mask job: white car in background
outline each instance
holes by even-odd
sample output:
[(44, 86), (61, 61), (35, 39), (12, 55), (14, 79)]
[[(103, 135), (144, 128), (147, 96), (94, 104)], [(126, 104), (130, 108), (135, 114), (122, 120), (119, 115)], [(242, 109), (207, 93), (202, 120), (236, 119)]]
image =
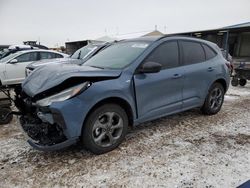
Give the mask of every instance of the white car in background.
[(4, 58), (0, 59), (0, 85), (12, 85), (21, 84), (22, 82), (25, 78), (25, 70), (26, 66), (35, 61), (36, 61), (44, 59), (65, 58), (69, 55), (50, 50), (43, 50), (39, 49), (37, 50), (31, 50), (19, 51)]

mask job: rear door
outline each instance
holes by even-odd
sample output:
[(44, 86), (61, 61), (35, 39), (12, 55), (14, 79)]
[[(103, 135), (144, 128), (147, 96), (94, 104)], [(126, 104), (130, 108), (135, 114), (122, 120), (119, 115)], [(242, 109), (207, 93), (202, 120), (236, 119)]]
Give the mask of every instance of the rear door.
[(143, 62), (156, 62), (162, 64), (162, 70), (157, 73), (141, 73), (135, 74), (134, 78), (136, 97), (138, 112), (139, 119), (147, 120), (154, 119), (161, 116), (181, 110), (182, 102), (182, 79), (183, 69), (179, 65), (179, 49), (177, 41), (166, 41), (155, 48)]
[(6, 66), (7, 84), (17, 84), (22, 82), (25, 78), (25, 70), (26, 66), (34, 61), (36, 61), (38, 56), (37, 52), (28, 52), (23, 54), (22, 54), (15, 58), (17, 61), (17, 63), (11, 64), (12, 63), (7, 63)]
[(182, 63), (185, 68), (183, 87), (183, 109), (186, 109), (194, 107), (201, 106), (203, 103), (207, 93), (207, 90), (211, 82), (215, 76), (213, 71), (214, 69), (213, 65), (208, 62), (207, 63), (208, 59), (206, 59), (206, 54), (204, 48), (201, 43), (194, 41), (186, 40), (182, 40), (178, 42), (180, 42), (182, 58)]

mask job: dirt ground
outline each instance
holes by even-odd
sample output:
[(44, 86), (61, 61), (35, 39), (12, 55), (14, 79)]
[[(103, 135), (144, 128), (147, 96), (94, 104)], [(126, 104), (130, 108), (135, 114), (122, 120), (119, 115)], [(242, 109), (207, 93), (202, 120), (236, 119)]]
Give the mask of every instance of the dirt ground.
[(37, 151), (31, 148), (26, 142), (24, 137), (19, 128), (18, 120), (15, 118), (12, 123), (4, 126), (0, 126), (0, 187), (120, 187), (212, 187), (235, 187), (250, 179), (250, 84), (245, 87), (235, 87), (230, 89), (225, 97), (225, 102), (220, 113), (213, 116), (205, 116), (200, 114), (199, 110), (193, 110), (168, 117), (155, 121), (144, 124), (130, 131), (125, 140), (117, 149), (109, 153), (97, 156), (85, 151), (79, 146), (72, 147), (65, 151), (49, 153)]

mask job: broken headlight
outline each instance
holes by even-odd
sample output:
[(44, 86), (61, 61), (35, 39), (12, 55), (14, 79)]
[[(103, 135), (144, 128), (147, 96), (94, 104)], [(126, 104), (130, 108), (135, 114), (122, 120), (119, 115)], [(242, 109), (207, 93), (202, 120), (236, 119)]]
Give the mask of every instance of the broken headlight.
[(90, 83), (88, 82), (84, 82), (86, 83), (80, 84), (78, 85), (62, 91), (59, 93), (48, 97), (37, 101), (36, 104), (40, 106), (47, 106), (51, 105), (52, 102), (58, 102), (66, 100), (75, 96), (86, 89), (90, 86)]

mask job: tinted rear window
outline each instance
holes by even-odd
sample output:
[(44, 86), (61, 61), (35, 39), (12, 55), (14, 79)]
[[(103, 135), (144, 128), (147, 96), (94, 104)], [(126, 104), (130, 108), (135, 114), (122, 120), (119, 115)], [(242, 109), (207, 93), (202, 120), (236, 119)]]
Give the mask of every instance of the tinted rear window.
[(205, 61), (205, 54), (203, 49), (200, 43), (196, 42), (188, 41), (180, 41), (180, 42), (182, 46), (183, 52), (183, 56), (184, 64), (186, 65), (198, 63)]
[(213, 50), (209, 47), (208, 46), (203, 44), (204, 49), (206, 54), (206, 60), (212, 59), (213, 58), (217, 55), (214, 50)]

